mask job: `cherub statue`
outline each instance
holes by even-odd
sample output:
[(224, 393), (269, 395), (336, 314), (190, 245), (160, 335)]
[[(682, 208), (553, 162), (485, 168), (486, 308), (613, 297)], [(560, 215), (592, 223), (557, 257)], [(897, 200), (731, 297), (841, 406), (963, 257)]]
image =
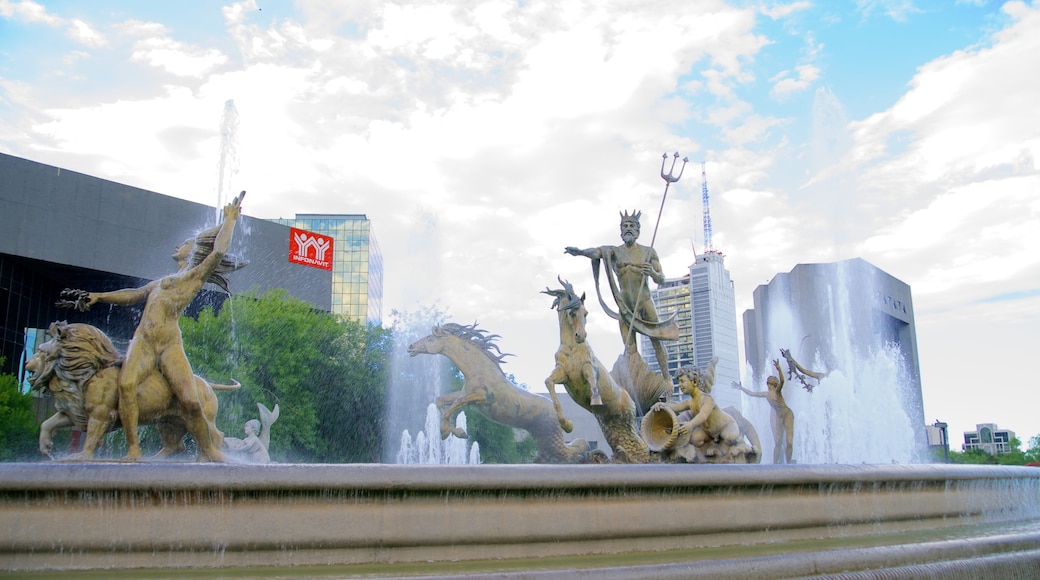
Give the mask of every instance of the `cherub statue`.
[(242, 439), (231, 437), (224, 437), (224, 450), (226, 454), (236, 461), (247, 463), (271, 463), (268, 450), (270, 442), (270, 427), (277, 419), (280, 413), (280, 407), (276, 404), (273, 411), (269, 410), (261, 403), (257, 403), (260, 415), (260, 420), (253, 419), (246, 422), (244, 429), (246, 437)]
[(699, 462), (730, 463), (741, 458), (752, 449), (744, 444), (742, 431), (735, 418), (718, 407), (710, 394), (713, 385), (716, 365), (719, 360), (715, 356), (705, 371), (693, 366), (684, 366), (676, 374), (680, 389), (691, 398), (673, 404), (657, 403), (654, 407), (667, 406), (677, 415), (677, 436), (667, 459), (674, 460), (677, 455), (689, 462)]

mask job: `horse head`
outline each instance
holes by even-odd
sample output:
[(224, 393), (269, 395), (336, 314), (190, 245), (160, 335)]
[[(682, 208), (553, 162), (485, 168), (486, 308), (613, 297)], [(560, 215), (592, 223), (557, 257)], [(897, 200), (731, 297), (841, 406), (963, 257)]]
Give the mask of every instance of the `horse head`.
[(442, 337), (444, 333), (441, 326), (437, 325), (432, 328), (430, 334), (410, 344), (407, 349), (408, 354), (412, 357), (422, 354), (439, 354), (442, 349)]
[(571, 284), (558, 277), (558, 281), (563, 285), (563, 290), (552, 290), (547, 287), (543, 293), (553, 296), (555, 299), (551, 307), (557, 310), (561, 326), (561, 337), (564, 325), (568, 325), (573, 334), (574, 342), (583, 343), (587, 336), (585, 325), (587, 311), (584, 305), (585, 295), (577, 296)]

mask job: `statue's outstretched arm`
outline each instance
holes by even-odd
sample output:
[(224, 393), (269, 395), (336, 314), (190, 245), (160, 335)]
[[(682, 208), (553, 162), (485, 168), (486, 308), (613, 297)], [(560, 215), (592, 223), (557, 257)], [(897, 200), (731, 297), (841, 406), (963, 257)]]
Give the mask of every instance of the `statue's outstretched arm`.
[(244, 191), (223, 209), (224, 221), (220, 224), (218, 232), (214, 241), (212, 251), (196, 266), (192, 270), (193, 274), (207, 280), (219, 265), (229, 249), (235, 225), (240, 216), (241, 202), (245, 195)]
[(768, 392), (762, 392), (752, 391), (742, 386), (739, 382), (733, 381), (731, 384), (731, 388), (737, 389), (750, 396), (764, 398), (768, 396)]
[(65, 289), (60, 294), (60, 298), (55, 305), (60, 308), (74, 308), (82, 312), (86, 312), (96, 303), (105, 303), (117, 305), (131, 305), (145, 301), (157, 282), (152, 282), (140, 288), (132, 288), (100, 293), (92, 293), (81, 290)]
[(602, 252), (601, 248), (594, 248), (580, 249), (576, 247), (565, 247), (565, 253), (574, 256), (583, 256), (592, 259), (602, 259)]

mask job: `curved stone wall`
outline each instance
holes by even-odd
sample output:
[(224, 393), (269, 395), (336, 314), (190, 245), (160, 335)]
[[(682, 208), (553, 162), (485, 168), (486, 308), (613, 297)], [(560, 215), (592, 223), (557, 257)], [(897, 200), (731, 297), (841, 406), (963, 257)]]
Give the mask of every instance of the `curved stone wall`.
[(401, 576), (416, 563), (449, 576), (466, 572), (538, 570), (563, 576), (577, 568), (601, 568), (596, 575), (688, 577), (697, 570), (714, 577), (770, 570), (797, 575), (922, 566), (978, 566), (990, 557), (995, 566), (1040, 566), (1040, 470), (1022, 467), (926, 465), (843, 466), (697, 465), (492, 466), (123, 464), (117, 463), (0, 464), (0, 568), (10, 571), (133, 568), (204, 568), (260, 566), (348, 566), (343, 573), (364, 569)]

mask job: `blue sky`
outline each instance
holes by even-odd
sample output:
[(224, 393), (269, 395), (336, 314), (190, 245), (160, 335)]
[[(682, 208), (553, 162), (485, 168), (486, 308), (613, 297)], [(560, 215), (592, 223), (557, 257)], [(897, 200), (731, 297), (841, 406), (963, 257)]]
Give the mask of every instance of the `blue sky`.
[[(0, 151), (210, 205), (216, 204), (221, 112), (232, 98), (240, 118), (231, 188), (250, 190), (245, 214), (268, 219), (302, 213), (366, 213), (372, 220), (387, 263), (385, 308), (405, 310), (436, 302), (458, 322), (474, 322), (503, 337), (502, 350), (516, 354), (506, 369), (527, 385), (540, 385), (552, 364), (556, 329), (539, 292), (559, 275), (591, 290), (588, 265), (563, 255), (562, 247), (615, 243), (618, 211), (635, 208), (655, 220), (661, 192), (660, 155), (675, 151), (707, 166), (715, 246), (723, 252), (736, 286), (738, 315), (751, 306), (754, 287), (799, 264), (861, 257), (913, 286), (927, 422), (947, 421), (955, 442), (978, 422), (995, 422), (1026, 439), (1040, 433), (1040, 394), (1025, 381), (1040, 318), (1040, 92), (1040, 9), (1036, 2), (748, 2), (701, 1), (349, 2), (39, 2), (0, 0)], [(667, 276), (679, 276), (703, 245), (699, 166), (671, 189), (656, 242)], [(594, 312), (590, 322), (599, 358), (611, 362), (621, 349), (612, 321)]]

